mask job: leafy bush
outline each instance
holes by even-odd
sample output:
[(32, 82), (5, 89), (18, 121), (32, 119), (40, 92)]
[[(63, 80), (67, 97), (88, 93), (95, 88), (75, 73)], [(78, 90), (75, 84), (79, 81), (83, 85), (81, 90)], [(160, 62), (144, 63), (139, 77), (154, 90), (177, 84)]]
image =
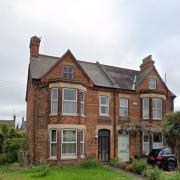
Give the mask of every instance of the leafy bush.
[(118, 167), (122, 169), (126, 169), (124, 168), (126, 167), (128, 163), (127, 162), (123, 162), (119, 161), (117, 164), (117, 168)]
[(180, 173), (179, 172), (175, 172), (175, 173), (169, 176), (167, 176), (165, 180), (180, 180)]
[(110, 165), (115, 166), (113, 167), (117, 167), (117, 165), (119, 161), (120, 160), (115, 159), (111, 159), (113, 160), (110, 160)]
[(128, 171), (132, 172), (134, 169), (133, 170), (133, 165), (132, 164), (128, 164), (125, 166), (125, 170)]
[(147, 176), (150, 180), (164, 180), (165, 178), (164, 172), (160, 169), (158, 167), (152, 168), (154, 167), (148, 167), (148, 169), (147, 167), (143, 173), (143, 175)]
[(98, 161), (93, 159), (84, 159), (86, 160), (82, 160), (80, 163), (80, 167), (87, 168), (92, 168), (96, 167), (100, 165)]
[(133, 168), (134, 171), (139, 174), (143, 174), (142, 173), (146, 167), (146, 165), (145, 161), (141, 160), (133, 160), (132, 164)]

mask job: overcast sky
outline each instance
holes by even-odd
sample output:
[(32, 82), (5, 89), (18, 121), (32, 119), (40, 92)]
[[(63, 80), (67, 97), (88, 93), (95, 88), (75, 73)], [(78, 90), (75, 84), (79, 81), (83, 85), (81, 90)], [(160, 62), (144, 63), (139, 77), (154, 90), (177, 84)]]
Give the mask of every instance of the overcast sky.
[(180, 43), (180, 0), (174, 0), (169, 1), (161, 0), (90, 0), (0, 0), (0, 119), (12, 119), (13, 113), (17, 114), (18, 120), (25, 115), (26, 109), (25, 97), (27, 76), (29, 60), (29, 42), (31, 36), (36, 35), (42, 38), (40, 49), (40, 53), (49, 55), (60, 56), (69, 48), (77, 59), (88, 61), (98, 61), (101, 63), (122, 67), (136, 69), (138, 70), (143, 58), (150, 54), (152, 54), (156, 67), (163, 79), (166, 72), (167, 75), (167, 84), (171, 91), (177, 95), (175, 102), (175, 110), (180, 110)]

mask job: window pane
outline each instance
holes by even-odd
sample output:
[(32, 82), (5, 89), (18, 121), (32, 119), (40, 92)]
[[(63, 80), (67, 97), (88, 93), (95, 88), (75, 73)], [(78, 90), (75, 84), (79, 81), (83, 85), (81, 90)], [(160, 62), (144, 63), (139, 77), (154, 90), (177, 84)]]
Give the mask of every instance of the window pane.
[(63, 77), (66, 79), (72, 79), (72, 66), (64, 66), (63, 71)]
[(108, 114), (108, 107), (106, 106), (101, 106), (101, 114)]
[(76, 108), (77, 103), (75, 102), (63, 101), (63, 113), (67, 113), (76, 114), (77, 106)]
[(75, 90), (71, 89), (64, 89), (64, 100), (76, 100), (76, 90), (74, 89)]
[(120, 116), (125, 117), (129, 116), (128, 115), (128, 109), (126, 108), (120, 108)]
[(149, 99), (147, 98), (143, 98), (143, 107), (145, 108), (149, 108)]
[(51, 88), (51, 100), (57, 100), (58, 96), (58, 89), (57, 88), (53, 88), (52, 90)]
[(80, 133), (80, 142), (83, 142), (84, 140), (84, 131), (81, 130)]
[(144, 142), (149, 142), (149, 135), (148, 134), (144, 134)]
[(101, 96), (101, 105), (108, 105), (108, 97), (106, 96)]
[(149, 80), (149, 89), (156, 89), (156, 79), (152, 78), (150, 79)]
[(84, 143), (80, 143), (80, 155), (83, 156), (84, 154)]
[(51, 113), (57, 113), (58, 111), (58, 102), (56, 101), (52, 101), (51, 104)]
[(153, 133), (153, 141), (156, 142), (162, 142), (162, 133), (158, 132), (157, 133)]
[(51, 142), (56, 142), (56, 130), (51, 130)]
[(120, 98), (120, 107), (128, 107), (128, 99), (126, 98)]
[(63, 130), (63, 142), (76, 142), (76, 130)]
[(56, 156), (56, 143), (52, 143), (51, 146), (51, 156)]
[(62, 146), (62, 153), (63, 155), (67, 155), (68, 157), (68, 155), (71, 156), (75, 156), (76, 154), (76, 143), (63, 143)]

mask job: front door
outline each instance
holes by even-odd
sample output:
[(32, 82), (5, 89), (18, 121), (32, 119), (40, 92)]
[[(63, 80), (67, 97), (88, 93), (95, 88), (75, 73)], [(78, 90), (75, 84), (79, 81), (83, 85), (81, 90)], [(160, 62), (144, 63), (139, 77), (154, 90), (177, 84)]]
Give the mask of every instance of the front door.
[(110, 131), (105, 129), (101, 130), (99, 130), (98, 133), (98, 157), (101, 162), (106, 162), (110, 160)]
[(129, 161), (129, 136), (128, 132), (124, 132), (126, 133), (119, 134), (118, 137), (118, 159), (122, 161)]

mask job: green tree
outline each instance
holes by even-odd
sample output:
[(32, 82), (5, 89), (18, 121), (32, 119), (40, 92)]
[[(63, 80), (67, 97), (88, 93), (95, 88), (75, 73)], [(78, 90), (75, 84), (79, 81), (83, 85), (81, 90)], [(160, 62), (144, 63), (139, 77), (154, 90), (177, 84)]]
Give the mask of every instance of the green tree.
[(25, 142), (26, 138), (26, 137), (25, 133), (19, 132), (16, 129), (12, 128), (5, 124), (1, 124), (3, 125), (0, 125), (0, 163), (11, 162), (17, 161), (17, 153), (20, 146)]
[(174, 113), (170, 113), (165, 115), (164, 120), (163, 132), (167, 143), (173, 150), (174, 148), (177, 158), (178, 170), (180, 173), (180, 112), (176, 112)]

